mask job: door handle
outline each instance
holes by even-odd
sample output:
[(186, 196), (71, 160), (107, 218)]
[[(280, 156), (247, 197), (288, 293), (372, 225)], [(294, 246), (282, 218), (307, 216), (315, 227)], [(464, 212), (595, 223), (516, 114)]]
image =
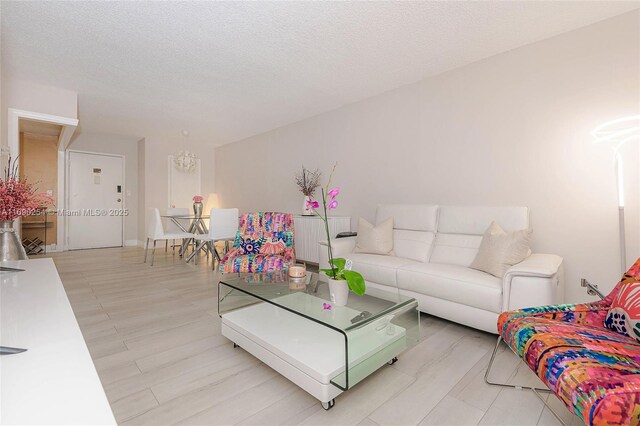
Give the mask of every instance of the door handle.
[(121, 202), (121, 199), (119, 198), (118, 197), (117, 202)]

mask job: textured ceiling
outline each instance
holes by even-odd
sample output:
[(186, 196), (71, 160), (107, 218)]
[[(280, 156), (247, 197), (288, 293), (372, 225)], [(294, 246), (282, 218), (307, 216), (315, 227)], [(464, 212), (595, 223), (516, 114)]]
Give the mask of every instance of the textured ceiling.
[(191, 140), (223, 144), (272, 129), (421, 79), (425, 77), (561, 33), (640, 7), (639, 2), (548, 2), (538, 1), (488, 2), (80, 2), (1, 2), (2, 74), (79, 92), (79, 117), (82, 131), (141, 136), (162, 135), (180, 140), (180, 130), (189, 129)]

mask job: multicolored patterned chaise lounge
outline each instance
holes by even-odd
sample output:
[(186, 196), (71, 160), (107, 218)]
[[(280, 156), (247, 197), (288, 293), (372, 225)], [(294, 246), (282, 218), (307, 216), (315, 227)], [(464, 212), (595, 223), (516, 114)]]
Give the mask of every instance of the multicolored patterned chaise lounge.
[(498, 320), (498, 332), (506, 343), (571, 411), (589, 425), (637, 425), (640, 421), (640, 342), (607, 328), (605, 322), (609, 308), (619, 292), (622, 284), (640, 280), (640, 258), (605, 299), (594, 303), (537, 307), (502, 313)]
[(224, 257), (220, 263), (219, 268), (220, 272), (225, 273), (241, 272), (248, 273), (287, 270), (289, 265), (295, 263), (294, 234), (293, 218), (291, 214), (270, 212), (257, 212), (255, 213), (246, 213), (241, 216), (238, 230), (233, 247)]

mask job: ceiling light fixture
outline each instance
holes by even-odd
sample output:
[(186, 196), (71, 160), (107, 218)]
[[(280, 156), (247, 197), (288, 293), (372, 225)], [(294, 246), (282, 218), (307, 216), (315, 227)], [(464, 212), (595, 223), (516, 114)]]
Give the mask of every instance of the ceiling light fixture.
[(177, 170), (184, 172), (190, 173), (196, 171), (198, 157), (192, 152), (187, 149), (187, 139), (189, 135), (188, 130), (182, 130), (182, 134), (185, 139), (184, 146), (185, 144), (185, 149), (180, 150), (174, 157), (174, 165)]

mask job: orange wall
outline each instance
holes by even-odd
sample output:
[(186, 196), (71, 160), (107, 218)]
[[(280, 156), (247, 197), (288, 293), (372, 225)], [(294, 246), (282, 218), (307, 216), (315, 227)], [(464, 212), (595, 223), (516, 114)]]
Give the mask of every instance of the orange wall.
[[(20, 133), (20, 176), (36, 187), (39, 192), (44, 192), (52, 189), (54, 200), (57, 200), (57, 154), (58, 136), (41, 135), (30, 133)], [(57, 243), (57, 216), (51, 215), (46, 219), (54, 224), (47, 226), (47, 245)], [(30, 228), (23, 225), (22, 232), (22, 238), (31, 238), (37, 236), (44, 241), (44, 233), (42, 228)], [(23, 223), (33, 222), (31, 221), (41, 222), (44, 218), (31, 216), (24, 219)], [(51, 210), (55, 206), (49, 206)]]

